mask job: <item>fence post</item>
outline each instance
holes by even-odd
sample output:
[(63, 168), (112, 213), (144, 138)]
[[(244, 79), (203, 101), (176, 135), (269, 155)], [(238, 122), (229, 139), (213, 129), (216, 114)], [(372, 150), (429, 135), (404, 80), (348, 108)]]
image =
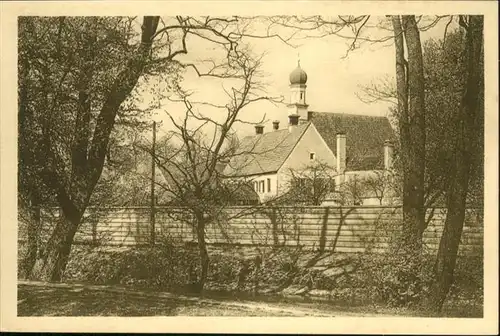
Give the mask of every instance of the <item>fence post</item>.
[(272, 230), (273, 242), (274, 246), (278, 246), (279, 242), (278, 231), (278, 216), (276, 207), (273, 206), (272, 208), (272, 212), (270, 217), (272, 226)]
[(319, 244), (319, 250), (320, 252), (324, 252), (325, 250), (327, 238), (327, 228), (330, 210), (330, 206), (327, 206), (323, 215), (322, 222), (320, 237)]

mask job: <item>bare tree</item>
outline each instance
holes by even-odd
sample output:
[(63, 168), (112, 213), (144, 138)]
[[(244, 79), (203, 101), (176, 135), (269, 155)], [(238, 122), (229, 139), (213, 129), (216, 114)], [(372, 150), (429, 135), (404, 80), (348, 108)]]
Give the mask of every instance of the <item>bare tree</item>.
[(335, 179), (337, 175), (335, 168), (321, 161), (306, 165), (301, 169), (290, 169), (287, 175), (288, 185), (283, 188), (287, 190), (285, 195), (280, 195), (280, 202), (285, 203), (298, 203), (316, 205), (320, 205), (330, 196), (335, 192)]
[(388, 199), (397, 197), (398, 182), (392, 172), (386, 171), (374, 171), (367, 174), (337, 174), (335, 168), (321, 162), (308, 165), (301, 169), (290, 170), (288, 177), (289, 182), (285, 188), (286, 192), (275, 199), (272, 203), (289, 204), (299, 203), (301, 204), (320, 205), (327, 201), (332, 201), (340, 205), (361, 205), (364, 199), (373, 195), (378, 200), (381, 205)]
[(371, 174), (364, 177), (362, 182), (365, 190), (369, 193), (374, 195), (378, 200), (380, 205), (384, 205), (384, 201), (393, 200), (397, 198), (399, 186), (397, 184), (396, 175), (392, 171), (382, 170), (376, 170)]
[[(248, 51), (240, 50), (232, 55), (225, 66), (218, 65), (210, 70), (211, 75), (230, 83), (231, 89), (226, 91), (228, 103), (224, 105), (204, 101), (200, 102), (194, 101), (190, 94), (179, 88), (175, 97), (168, 98), (175, 103), (181, 103), (184, 107), (184, 115), (179, 119), (166, 110), (167, 115), (171, 123), (172, 129), (168, 134), (170, 147), (167, 151), (156, 153), (155, 160), (165, 177), (165, 182), (157, 181), (158, 186), (165, 190), (170, 204), (179, 207), (183, 217), (193, 228), (197, 239), (201, 265), (201, 269), (197, 289), (202, 291), (207, 278), (209, 266), (209, 257), (206, 239), (207, 225), (220, 225), (225, 215), (223, 211), (244, 193), (254, 192), (245, 177), (236, 178), (224, 175), (223, 169), (235, 155), (242, 155), (238, 150), (238, 142), (235, 137), (234, 126), (240, 123), (250, 123), (241, 118), (241, 111), (250, 104), (264, 100), (275, 100), (265, 96), (260, 80), (261, 74), (259, 70), (261, 58), (252, 57)], [(211, 108), (224, 112), (224, 120), (217, 120), (208, 113), (202, 111)]]
[(362, 205), (364, 196), (366, 195), (367, 190), (364, 181), (364, 179), (357, 175), (351, 175), (348, 180), (342, 182), (339, 187), (339, 197), (341, 205)]

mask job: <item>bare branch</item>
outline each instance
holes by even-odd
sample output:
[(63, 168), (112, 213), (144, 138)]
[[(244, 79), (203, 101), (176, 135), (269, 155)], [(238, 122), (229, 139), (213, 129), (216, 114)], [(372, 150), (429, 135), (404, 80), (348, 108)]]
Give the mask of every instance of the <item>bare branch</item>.
[(445, 44), (447, 35), (447, 31), (450, 24), (452, 23), (453, 19), (453, 15), (451, 15), (448, 22), (445, 27), (443, 38), (442, 46), (443, 50), (445, 48)]

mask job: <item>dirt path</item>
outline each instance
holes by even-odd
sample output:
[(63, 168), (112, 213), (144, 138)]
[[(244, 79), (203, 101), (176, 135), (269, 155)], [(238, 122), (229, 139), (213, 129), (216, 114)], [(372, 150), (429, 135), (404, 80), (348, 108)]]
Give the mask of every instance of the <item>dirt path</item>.
[(295, 317), (306, 316), (332, 317), (337, 316), (382, 316), (378, 314), (365, 314), (336, 311), (329, 307), (313, 308), (311, 304), (297, 303), (265, 303), (253, 301), (241, 301), (233, 300), (195, 297), (165, 292), (155, 292), (135, 290), (113, 286), (70, 284), (56, 284), (40, 282), (32, 282), (18, 281), (18, 316), (149, 316), (153, 315), (162, 316), (182, 315), (189, 316), (291, 316)]

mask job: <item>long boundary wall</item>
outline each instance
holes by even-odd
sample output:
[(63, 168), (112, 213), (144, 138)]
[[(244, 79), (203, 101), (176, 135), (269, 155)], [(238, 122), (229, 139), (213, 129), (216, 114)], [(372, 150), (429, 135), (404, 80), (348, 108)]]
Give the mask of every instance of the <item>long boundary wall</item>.
[[(401, 207), (362, 206), (350, 207), (308, 207), (261, 207), (257, 208), (245, 207), (233, 207), (220, 214), (207, 229), (207, 241), (212, 244), (228, 244), (278, 246), (293, 246), (300, 245), (308, 249), (343, 252), (387, 252), (392, 240), (397, 238), (402, 220)], [(91, 208), (87, 211), (84, 222), (75, 236), (75, 244), (85, 244), (123, 246), (145, 245), (149, 243), (150, 229), (149, 217), (150, 209), (146, 207), (123, 207), (102, 209)], [(176, 208), (159, 207), (155, 209), (156, 217), (156, 235), (158, 243), (165, 239), (180, 242), (196, 242), (196, 238), (187, 216), (183, 215), (182, 209)], [(468, 208), (459, 253), (476, 254), (482, 253), (483, 241), (483, 219), (481, 210)], [(425, 251), (434, 252), (438, 247), (443, 228), (446, 209), (435, 209), (424, 236)], [(58, 216), (58, 209), (43, 213), (43, 237), (47, 238)], [(20, 240), (24, 237), (22, 225), (20, 225)]]

